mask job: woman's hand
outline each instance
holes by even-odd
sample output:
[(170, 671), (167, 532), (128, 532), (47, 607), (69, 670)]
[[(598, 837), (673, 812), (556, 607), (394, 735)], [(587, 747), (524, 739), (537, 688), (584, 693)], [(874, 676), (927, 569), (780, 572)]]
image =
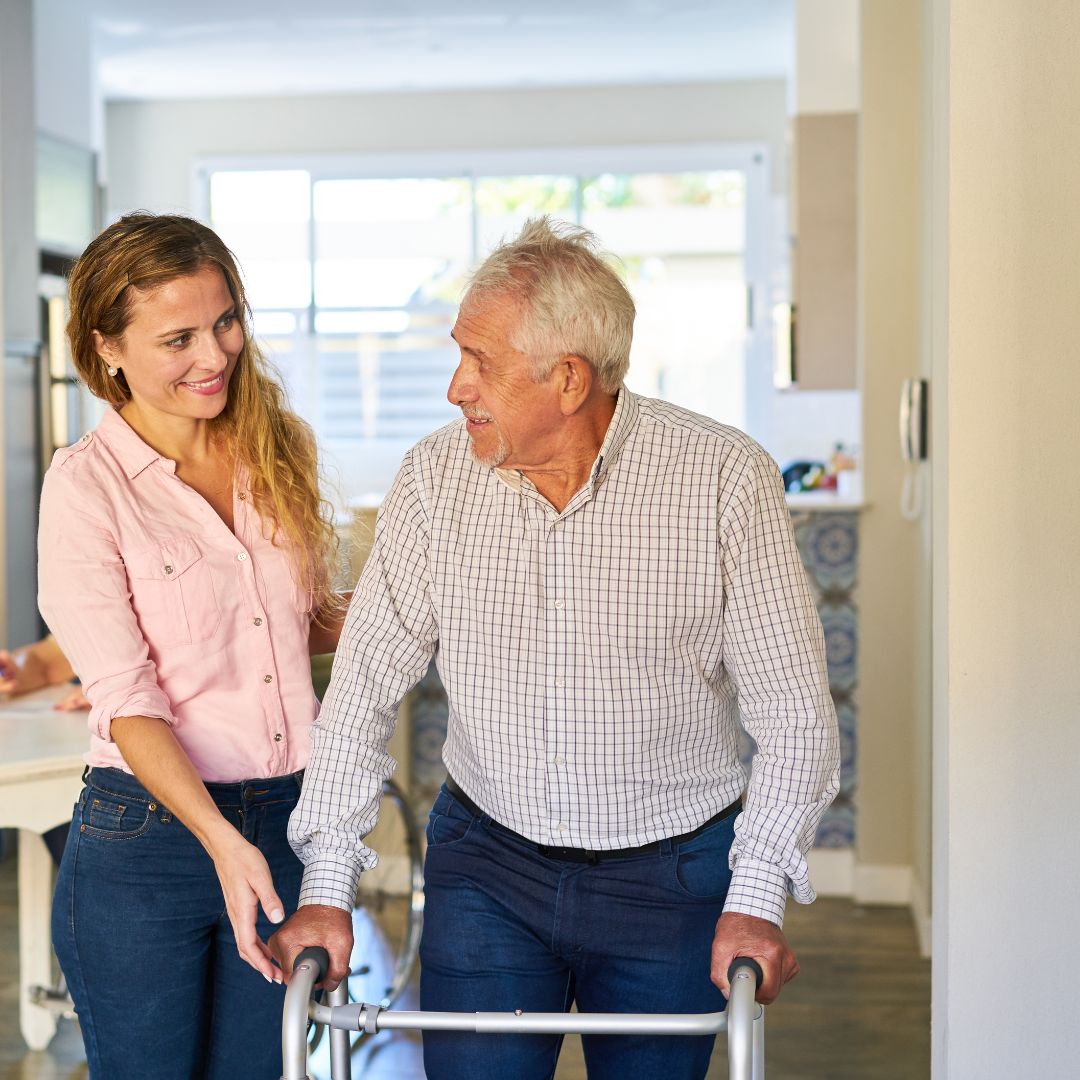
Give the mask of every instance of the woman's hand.
[(265, 857), (224, 818), (167, 723), (159, 717), (131, 716), (114, 718), (110, 729), (113, 739), (135, 776), (194, 834), (213, 860), (241, 957), (270, 981), (281, 981), (281, 974), (271, 962), (271, 954), (255, 930), (259, 903), (273, 924), (283, 921), (283, 905), (276, 892)]
[(13, 651), (0, 650), (0, 695), (16, 696), (34, 691), (43, 687), (62, 683), (71, 679), (74, 674), (70, 665), (53, 637), (49, 635), (41, 640), (18, 648)]
[(89, 710), (91, 705), (80, 687), (74, 687), (53, 706), (54, 710), (64, 712), (73, 712)]
[(8, 650), (0, 649), (0, 695), (14, 695), (19, 693), (19, 677), (21, 673), (20, 667), (14, 655)]
[(220, 836), (209, 848), (221, 886), (240, 956), (269, 981), (282, 982), (282, 974), (274, 964), (271, 952), (256, 931), (259, 904), (272, 923), (280, 923), (284, 917), (283, 905), (275, 890), (268, 864), (260, 851), (229, 826)]

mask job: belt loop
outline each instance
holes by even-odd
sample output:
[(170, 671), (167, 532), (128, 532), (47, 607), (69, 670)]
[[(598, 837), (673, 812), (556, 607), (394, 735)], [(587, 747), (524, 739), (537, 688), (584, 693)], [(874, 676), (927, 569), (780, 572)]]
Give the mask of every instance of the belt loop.
[(666, 859), (671, 858), (673, 853), (673, 846), (671, 838), (664, 838), (659, 841), (660, 854), (661, 858)]

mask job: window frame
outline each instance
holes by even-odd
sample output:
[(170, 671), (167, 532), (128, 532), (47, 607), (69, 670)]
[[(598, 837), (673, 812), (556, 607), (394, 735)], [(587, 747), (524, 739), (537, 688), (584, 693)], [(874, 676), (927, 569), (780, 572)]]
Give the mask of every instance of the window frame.
[[(745, 427), (758, 441), (766, 441), (771, 396), (774, 347), (773, 306), (788, 300), (789, 283), (786, 197), (772, 191), (770, 149), (764, 141), (655, 145), (651, 144), (486, 150), (330, 153), (326, 154), (247, 154), (202, 156), (193, 160), (191, 178), (192, 206), (199, 219), (210, 221), (210, 176), (217, 171), (305, 170), (310, 174), (311, 184), (326, 180), (478, 178), (531, 175), (572, 175), (580, 178), (606, 173), (656, 173), (739, 171), (745, 176), (745, 225), (744, 274), (747, 287), (747, 333), (745, 355)], [(316, 223), (310, 216), (312, 267), (317, 257), (314, 235)], [(316, 309), (313, 287), (308, 325), (313, 329)], [(477, 215), (473, 214), (473, 251), (477, 251)]]

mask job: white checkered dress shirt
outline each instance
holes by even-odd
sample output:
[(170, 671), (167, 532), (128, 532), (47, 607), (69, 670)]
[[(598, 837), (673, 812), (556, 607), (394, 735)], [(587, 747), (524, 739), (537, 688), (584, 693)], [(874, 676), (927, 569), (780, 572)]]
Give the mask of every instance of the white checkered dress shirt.
[[(838, 789), (838, 736), (828, 684), (822, 630), (797, 552), (777, 466), (759, 446), (740, 432), (660, 401), (623, 391), (589, 481), (558, 514), (524, 475), (477, 465), (461, 420), (425, 438), (409, 452), (380, 512), (374, 545), (345, 622), (323, 711), (314, 727), (312, 757), (289, 835), (306, 868), (300, 901), (351, 908), (359, 876), (377, 857), (362, 841), (375, 822), (381, 782), (394, 768), (386, 749), (400, 701), (424, 674), (433, 654), (450, 703), (444, 762), (457, 783), (495, 820), (540, 844), (597, 849), (633, 847), (692, 830), (747, 792), (731, 856), (734, 873), (725, 908), (782, 923), (787, 892), (806, 903), (814, 898), (804, 859), (820, 817)], [(758, 745), (749, 783), (737, 751), (738, 716)]]

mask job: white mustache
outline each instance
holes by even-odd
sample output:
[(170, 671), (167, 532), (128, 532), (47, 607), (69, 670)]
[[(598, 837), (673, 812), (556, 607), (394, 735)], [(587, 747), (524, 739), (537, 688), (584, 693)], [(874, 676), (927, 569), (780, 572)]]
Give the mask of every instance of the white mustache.
[(462, 409), (463, 415), (468, 419), (476, 421), (490, 421), (494, 418), (490, 415), (476, 410), (470, 410)]

